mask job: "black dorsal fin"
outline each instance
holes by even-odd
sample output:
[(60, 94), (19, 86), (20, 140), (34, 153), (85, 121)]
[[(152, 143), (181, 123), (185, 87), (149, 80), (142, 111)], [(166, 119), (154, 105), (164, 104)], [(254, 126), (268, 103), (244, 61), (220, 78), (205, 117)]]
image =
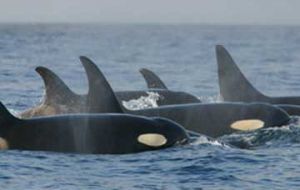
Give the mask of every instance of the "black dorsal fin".
[(227, 50), (221, 45), (216, 45), (216, 53), (218, 68), (219, 85), (220, 89), (220, 93), (224, 100), (225, 101), (243, 101), (248, 102), (250, 101), (261, 100), (265, 98), (265, 96), (255, 88), (253, 86), (247, 79), (243, 74), (236, 64)]
[(80, 56), (80, 59), (84, 67), (87, 74), (89, 86), (89, 91), (87, 97), (87, 111), (93, 113), (123, 113), (123, 111), (120, 104), (117, 99), (111, 87), (106, 79), (103, 74), (94, 62), (93, 62), (88, 58), (84, 56)]
[(45, 88), (45, 95), (44, 99), (45, 103), (63, 104), (67, 104), (69, 102), (74, 102), (78, 95), (73, 92), (63, 81), (60, 77), (57, 76), (54, 72), (49, 69), (45, 67), (40, 66), (35, 69), (37, 73), (41, 76), (44, 82)]
[(162, 89), (166, 89), (166, 90), (168, 89), (161, 79), (152, 71), (145, 68), (141, 68), (143, 69), (140, 69), (140, 72), (143, 76), (147, 84), (148, 88)]

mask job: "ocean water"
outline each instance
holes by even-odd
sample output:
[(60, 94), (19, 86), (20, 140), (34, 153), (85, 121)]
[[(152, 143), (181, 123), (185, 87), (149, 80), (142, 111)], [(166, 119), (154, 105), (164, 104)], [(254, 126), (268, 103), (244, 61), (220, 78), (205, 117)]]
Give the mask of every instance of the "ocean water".
[[(79, 93), (86, 93), (87, 89), (86, 77), (78, 58), (81, 55), (86, 55), (96, 62), (107, 77), (114, 90), (126, 90), (145, 89), (146, 85), (138, 71), (141, 67), (151, 69), (157, 73), (170, 89), (191, 92), (206, 102), (218, 102), (217, 68), (214, 47), (218, 44), (225, 45), (243, 72), (258, 89), (271, 96), (288, 95), (300, 95), (299, 75), (300, 61), (300, 27), (284, 26), (222, 26), (188, 25), (102, 25), (85, 24), (80, 25), (56, 24), (49, 25), (43, 24), (29, 25), (1, 24), (0, 30), (0, 100), (11, 110), (16, 113), (39, 103), (43, 95), (43, 82), (34, 70), (38, 66), (47, 66), (64, 79), (71, 89)], [(300, 189), (300, 126), (296, 123), (289, 126), (269, 128), (249, 133), (240, 133), (222, 137), (213, 142), (203, 138), (195, 138), (192, 144), (163, 150), (123, 155), (89, 155), (9, 150), (0, 152), (0, 189), (143, 189)], [(245, 143), (248, 148), (243, 150), (222, 144), (223, 141), (233, 143)], [(131, 102), (132, 107), (143, 106), (135, 102)], [(152, 99), (146, 98), (148, 103), (155, 105)]]

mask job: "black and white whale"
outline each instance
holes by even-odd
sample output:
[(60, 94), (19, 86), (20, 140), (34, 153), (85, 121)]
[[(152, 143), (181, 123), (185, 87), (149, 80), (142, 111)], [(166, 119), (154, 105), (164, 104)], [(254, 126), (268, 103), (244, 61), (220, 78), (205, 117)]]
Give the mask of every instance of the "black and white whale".
[[(42, 117), (37, 117), (29, 119), (19, 119), (15, 117), (6, 109), (4, 105), (0, 102), (0, 149), (40, 150), (45, 151), (70, 152), (96, 154), (117, 154), (141, 152), (141, 151), (161, 149), (173, 146), (177, 144), (184, 144), (189, 140), (185, 130), (181, 126), (170, 120), (162, 118), (150, 118), (127, 114), (124, 114), (121, 107), (112, 90), (108, 84), (102, 84), (106, 91), (97, 91), (100, 99), (96, 96), (90, 96), (86, 103), (86, 112), (92, 113), (98, 111), (98, 105), (106, 112), (110, 113), (80, 114), (65, 115)], [(95, 83), (101, 83), (98, 78), (94, 78)], [(98, 102), (101, 98), (104, 102)]]
[(172, 121), (160, 118), (152, 118), (142, 117), (125, 114), (88, 114), (64, 115), (45, 117), (38, 117), (30, 119), (18, 119), (11, 115), (1, 103), (0, 106), (0, 112), (1, 116), (0, 125), (0, 149), (38, 150), (43, 151), (69, 152), (95, 154), (117, 154), (132, 153), (150, 150), (155, 150), (170, 147), (179, 144), (187, 142), (188, 137), (184, 129)]
[(167, 87), (161, 79), (152, 71), (148, 69), (144, 68), (143, 68), (139, 70), (141, 71), (140, 72), (143, 76), (147, 84), (147, 87), (150, 89), (167, 89), (165, 90), (169, 89)]
[[(103, 86), (99, 87), (93, 80), (93, 78), (88, 78), (89, 90), (86, 95), (80, 95), (73, 92), (64, 82), (61, 78), (48, 68), (42, 67), (37, 67), (36, 71), (42, 78), (44, 82), (45, 86), (45, 95), (40, 105), (27, 109), (18, 115), (22, 118), (28, 118), (36, 116), (50, 115), (70, 113), (78, 113), (89, 112), (86, 110), (89, 99), (96, 99), (92, 97), (97, 95), (97, 91)], [(156, 85), (158, 84), (157, 80), (161, 80), (157, 77), (154, 81), (155, 74), (149, 70), (143, 69), (141, 71), (147, 82), (149, 89), (145, 91), (118, 91), (114, 93), (120, 101), (128, 101), (133, 99), (137, 99), (143, 96), (148, 96), (148, 93), (151, 92), (158, 93), (160, 98), (158, 99), (157, 103), (159, 106), (163, 105), (167, 105), (202, 102), (198, 98), (190, 94), (185, 92), (175, 91), (171, 91), (167, 89), (160, 86), (155, 86), (159, 88), (152, 88), (152, 86), (149, 86), (149, 80), (151, 74), (152, 80)], [(86, 72), (92, 72), (87, 68), (86, 64), (82, 63)], [(80, 58), (81, 62), (88, 58), (82, 56)], [(94, 75), (87, 74), (89, 77)], [(97, 101), (100, 105), (101, 102)]]
[[(169, 96), (165, 98), (162, 95), (162, 100), (166, 102), (161, 102), (160, 103), (161, 99), (158, 100), (158, 105), (169, 105), (178, 104), (197, 103), (201, 103), (200, 99), (193, 95), (189, 93), (180, 91), (176, 91), (175, 90), (176, 96), (171, 97), (172, 95)], [(160, 92), (160, 91), (163, 92), (168, 89), (164, 82), (161, 80), (159, 76), (149, 69), (143, 68), (139, 70), (141, 71), (140, 72), (143, 76), (147, 84), (147, 86), (150, 91), (153, 90), (157, 90), (153, 92), (161, 93)], [(163, 100), (167, 98), (170, 100)], [(174, 91), (170, 91), (173, 92), (175, 92)]]
[(293, 96), (281, 97), (270, 97), (265, 95), (256, 89), (249, 81), (244, 75), (238, 67), (229, 53), (223, 46), (217, 44), (216, 49), (216, 53), (218, 68), (218, 73), (220, 93), (224, 101), (239, 102), (264, 102), (268, 103), (273, 104), (280, 107), (292, 115), (300, 115), (300, 97), (296, 96), (292, 97)]
[(181, 91), (177, 91), (169, 90), (162, 80), (152, 71), (148, 69), (144, 68), (143, 67), (140, 71), (140, 72), (144, 78), (147, 85), (148, 89), (147, 91), (116, 91), (115, 93), (117, 97), (120, 101), (127, 101), (140, 98), (142, 96), (147, 96), (149, 92), (153, 92), (159, 94), (159, 98), (157, 101), (157, 105), (159, 106), (179, 104), (196, 103), (201, 103), (200, 99), (193, 95), (189, 93)]
[(262, 128), (285, 125), (289, 122), (290, 118), (287, 113), (280, 109), (268, 104), (256, 103), (249, 104), (239, 103), (218, 103), (214, 104), (188, 104), (164, 106), (156, 108), (132, 111), (125, 111), (128, 113), (146, 116), (151, 116), (164, 117), (172, 120), (180, 124), (189, 130), (193, 131), (212, 137), (217, 137), (241, 131), (250, 131)]
[(137, 99), (142, 96), (147, 96), (149, 92), (153, 92), (159, 94), (159, 99), (157, 100), (157, 104), (158, 106), (171, 105), (178, 104), (197, 103), (201, 103), (200, 99), (193, 95), (189, 93), (180, 91), (173, 91), (169, 90), (162, 80), (152, 71), (148, 69), (144, 68), (143, 68), (139, 70), (146, 82), (148, 89), (147, 91), (119, 91), (115, 92), (119, 100), (128, 101), (128, 100)]
[[(193, 131), (212, 137), (216, 137), (239, 131), (253, 130), (265, 127), (279, 126), (287, 124), (290, 119), (289, 115), (281, 109), (268, 104), (258, 103), (253, 104), (231, 103), (203, 104), (197, 103), (199, 104), (191, 104), (173, 105), (141, 110), (128, 110), (123, 107), (124, 112), (137, 115), (160, 117), (168, 118), (180, 124), (187, 129)], [(114, 98), (109, 84), (104, 76), (97, 66), (89, 58), (81, 58), (82, 62), (86, 69), (90, 81), (97, 81), (97, 88), (98, 95), (94, 94), (100, 101), (103, 100), (101, 104), (93, 104), (93, 110), (88, 107), (92, 105), (87, 105), (87, 111), (95, 113), (103, 113), (107, 112), (107, 109), (113, 105), (105, 105), (106, 102), (114, 102), (108, 98)]]
[[(155, 116), (167, 118), (177, 122), (189, 130), (193, 131), (212, 137), (216, 137), (242, 130), (254, 130), (260, 128), (274, 126), (280, 126), (288, 123), (290, 119), (289, 115), (281, 109), (268, 104), (263, 104), (259, 103), (253, 104), (231, 103), (203, 104), (200, 103), (196, 104), (187, 104), (163, 106), (157, 108), (153, 108), (141, 110), (130, 110), (122, 109), (127, 113), (148, 116)], [(89, 59), (87, 58), (82, 60), (87, 70), (88, 78), (98, 79), (96, 81), (102, 81), (97, 84), (103, 84), (102, 92), (104, 94), (109, 84), (105, 77), (98, 67)], [(96, 112), (103, 112), (101, 105)]]

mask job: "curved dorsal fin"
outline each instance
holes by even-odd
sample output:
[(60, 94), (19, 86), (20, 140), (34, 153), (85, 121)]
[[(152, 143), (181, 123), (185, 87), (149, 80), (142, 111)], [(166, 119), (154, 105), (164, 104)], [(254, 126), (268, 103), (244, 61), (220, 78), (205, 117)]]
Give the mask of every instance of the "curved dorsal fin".
[(89, 91), (87, 97), (87, 111), (93, 113), (123, 113), (123, 111), (111, 87), (106, 79), (103, 74), (94, 62), (93, 62), (88, 58), (84, 56), (80, 56), (81, 63), (82, 63), (84, 67), (87, 74), (89, 87)]
[(44, 99), (45, 103), (50, 103), (59, 104), (57, 103), (64, 104), (68, 104), (66, 103), (71, 102), (76, 101), (73, 99), (76, 99), (78, 95), (73, 92), (63, 81), (60, 77), (57, 76), (54, 72), (49, 69), (45, 67), (40, 66), (35, 68), (36, 72), (40, 75), (44, 82), (45, 88), (45, 95)]
[(161, 79), (153, 72), (152, 71), (145, 68), (141, 68), (143, 69), (140, 69), (140, 72), (143, 76), (146, 81), (148, 88), (164, 89), (168, 89)]
[(216, 45), (216, 53), (218, 68), (218, 75), (219, 81), (220, 93), (224, 100), (225, 101), (246, 101), (244, 102), (261, 100), (265, 98), (265, 95), (264, 95), (256, 89), (253, 86), (247, 79), (240, 70), (236, 64), (227, 50), (221, 45)]

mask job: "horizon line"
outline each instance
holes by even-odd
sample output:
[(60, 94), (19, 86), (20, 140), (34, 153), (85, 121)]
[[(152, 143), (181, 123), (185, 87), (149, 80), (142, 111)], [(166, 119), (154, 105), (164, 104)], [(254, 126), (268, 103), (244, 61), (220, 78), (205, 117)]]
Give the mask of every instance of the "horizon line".
[(296, 27), (300, 26), (300, 24), (292, 23), (240, 23), (231, 23), (213, 22), (215, 23), (209, 22), (158, 22), (122, 22), (118, 21), (102, 22), (97, 22), (93, 21), (89, 22), (59, 21), (31, 21), (33, 22), (25, 21), (0, 21), (0, 26), (1, 24), (8, 25), (43, 25), (47, 24), (52, 25), (50, 24), (55, 24), (60, 25), (58, 24), (73, 25), (85, 25), (83, 24), (91, 25), (89, 24), (98, 25), (167, 25), (165, 26), (172, 25), (191, 25), (214, 26), (271, 26), (277, 27), (284, 26)]

